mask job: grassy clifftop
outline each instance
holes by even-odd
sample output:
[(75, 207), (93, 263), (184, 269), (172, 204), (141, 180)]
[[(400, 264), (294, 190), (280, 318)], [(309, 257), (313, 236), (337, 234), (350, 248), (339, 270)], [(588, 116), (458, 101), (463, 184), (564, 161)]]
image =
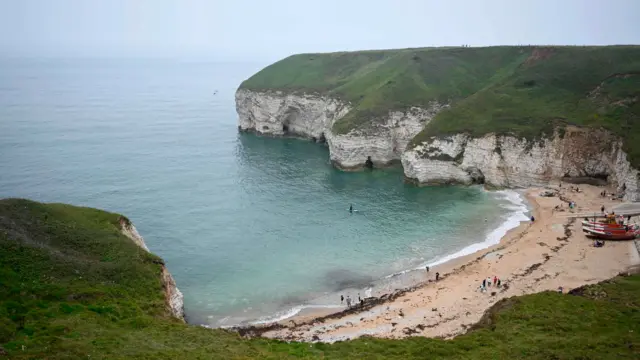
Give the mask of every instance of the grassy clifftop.
[(140, 249), (118, 231), (118, 214), (60, 204), (43, 204), (25, 200), (0, 200), (0, 360), (4, 356), (14, 359), (123, 359), (127, 358), (146, 359), (415, 359), (423, 358), (514, 359), (582, 358), (603, 359), (639, 358), (640, 348), (640, 276), (621, 277), (609, 282), (581, 289), (580, 296), (562, 295), (550, 292), (502, 300), (488, 312), (476, 329), (451, 341), (417, 338), (398, 341), (367, 338), (333, 344), (288, 343), (262, 339), (246, 340), (233, 333), (186, 325), (172, 318), (165, 310), (160, 274), (162, 260)]
[(574, 47), (504, 47), (479, 48), (433, 48), (295, 55), (270, 65), (241, 84), (241, 88), (256, 90), (277, 90), (326, 94), (352, 103), (355, 109), (334, 125), (333, 131), (344, 134), (379, 120), (392, 110), (401, 110), (413, 106), (427, 106), (432, 101), (451, 104), (451, 108), (440, 113), (414, 141), (413, 146), (434, 135), (464, 132), (479, 136), (490, 132), (505, 133), (532, 138), (552, 131), (553, 127), (568, 124), (606, 128), (625, 138), (625, 148), (636, 165), (640, 165), (640, 46)]

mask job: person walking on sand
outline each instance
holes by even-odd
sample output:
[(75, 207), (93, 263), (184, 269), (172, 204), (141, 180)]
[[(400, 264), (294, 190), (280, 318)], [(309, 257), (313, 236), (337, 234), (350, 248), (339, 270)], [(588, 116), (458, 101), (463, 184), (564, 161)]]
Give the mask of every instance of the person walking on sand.
[(482, 284), (482, 288), (486, 287), (486, 279), (483, 279)]
[(497, 287), (501, 287), (501, 281), (499, 278), (497, 281)]
[(435, 279), (437, 282), (439, 280), (439, 276), (440, 276), (439, 272), (436, 272)]
[(344, 296), (342, 295), (340, 296), (341, 304), (344, 302)]
[(601, 207), (601, 212), (604, 213), (605, 212), (605, 208), (603, 204)]
[(491, 285), (491, 279), (489, 276), (487, 279), (487, 287), (490, 287)]
[(346, 299), (346, 303), (348, 308), (352, 307), (351, 306), (351, 300), (349, 294)]
[(497, 278), (494, 274), (493, 283), (495, 287), (497, 284)]

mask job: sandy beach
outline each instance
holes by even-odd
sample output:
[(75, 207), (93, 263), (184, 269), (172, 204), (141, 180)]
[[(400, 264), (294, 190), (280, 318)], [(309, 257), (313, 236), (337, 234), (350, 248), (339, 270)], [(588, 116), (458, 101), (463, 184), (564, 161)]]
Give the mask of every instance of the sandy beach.
[[(580, 184), (580, 193), (569, 189), (569, 183), (560, 188), (556, 187), (560, 196), (541, 197), (542, 188), (534, 188), (526, 190), (526, 196), (533, 208), (535, 222), (525, 222), (508, 232), (497, 245), (451, 261), (424, 271), (424, 281), (415, 287), (374, 299), (367, 299), (364, 306), (333, 314), (321, 313), (305, 314), (262, 329), (257, 332), (263, 336), (285, 340), (331, 342), (356, 338), (365, 335), (388, 338), (400, 338), (415, 336), (450, 338), (463, 333), (481, 318), (484, 312), (496, 302), (504, 298), (550, 290), (556, 291), (561, 287), (565, 293), (576, 287), (606, 280), (640, 263), (640, 257), (633, 241), (608, 241), (603, 248), (595, 248), (581, 230), (580, 221), (566, 217), (570, 211), (581, 212), (598, 209), (603, 205), (608, 209), (622, 202), (599, 196), (604, 188)], [(483, 292), (479, 290), (483, 280), (496, 277), (502, 282), (500, 287), (493, 284)], [(573, 201), (578, 205), (571, 211), (568, 206), (568, 201)], [(440, 273), (439, 281), (435, 281), (436, 272)]]

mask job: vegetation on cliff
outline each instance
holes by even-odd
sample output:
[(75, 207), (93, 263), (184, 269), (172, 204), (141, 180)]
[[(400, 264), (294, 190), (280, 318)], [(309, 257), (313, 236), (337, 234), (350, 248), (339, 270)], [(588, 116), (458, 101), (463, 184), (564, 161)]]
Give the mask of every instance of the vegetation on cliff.
[(554, 127), (566, 124), (606, 128), (624, 139), (624, 146), (634, 165), (640, 166), (640, 46), (572, 47), (502, 46), (481, 48), (432, 48), (294, 55), (269, 66), (242, 83), (241, 88), (263, 91), (276, 90), (326, 94), (352, 103), (353, 110), (334, 124), (333, 131), (337, 133), (347, 133), (352, 130), (366, 127), (383, 118), (391, 111), (407, 109), (412, 106), (428, 107), (431, 101), (450, 104), (450, 108), (438, 114), (412, 142), (412, 147), (433, 136), (463, 132), (478, 136), (493, 132), (511, 134), (528, 138), (536, 138), (553, 132)]
[(43, 204), (26, 200), (9, 199), (0, 201), (0, 359), (4, 354), (14, 359), (125, 358), (148, 359), (162, 358), (277, 359), (340, 359), (350, 358), (385, 359), (435, 358), (503, 359), (530, 358), (576, 358), (619, 359), (640, 357), (640, 276), (618, 277), (612, 281), (580, 289), (579, 296), (565, 295), (550, 292), (502, 300), (491, 309), (474, 330), (451, 341), (421, 338), (390, 340), (366, 338), (333, 344), (288, 343), (263, 339), (243, 339), (234, 333), (186, 325), (170, 316), (165, 306), (160, 275), (162, 260), (139, 248), (119, 232), (119, 215), (98, 210), (59, 204)]

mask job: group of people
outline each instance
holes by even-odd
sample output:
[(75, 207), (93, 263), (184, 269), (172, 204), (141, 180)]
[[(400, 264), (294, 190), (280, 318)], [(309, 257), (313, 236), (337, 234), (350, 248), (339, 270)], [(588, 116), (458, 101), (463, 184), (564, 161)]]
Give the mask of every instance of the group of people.
[(489, 277), (483, 280), (479, 288), (481, 292), (485, 292), (488, 288), (492, 286), (493, 282), (493, 286), (497, 288), (501, 287), (502, 283), (501, 279), (497, 278), (497, 276), (494, 276), (493, 279)]
[(348, 294), (346, 298), (342, 295), (340, 296), (341, 304), (345, 303), (345, 300), (346, 300), (346, 304), (348, 308), (351, 308), (352, 305), (355, 306), (359, 303), (361, 306), (364, 305), (364, 299), (361, 298), (360, 293), (358, 293), (358, 301), (352, 300)]

